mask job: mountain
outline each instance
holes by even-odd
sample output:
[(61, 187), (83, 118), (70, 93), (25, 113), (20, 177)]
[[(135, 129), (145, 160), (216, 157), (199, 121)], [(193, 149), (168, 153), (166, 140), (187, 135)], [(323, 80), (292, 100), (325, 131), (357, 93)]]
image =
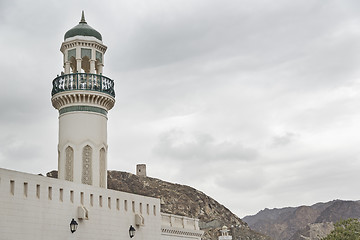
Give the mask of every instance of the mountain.
[[(132, 193), (151, 197), (160, 198), (161, 206), (161, 212), (190, 217), (199, 219), (199, 226), (204, 232), (203, 240), (217, 240), (221, 227), (225, 225), (229, 227), (234, 240), (271, 240), (271, 238), (251, 230), (248, 225), (224, 206), (202, 192), (185, 185), (176, 184), (145, 176), (138, 176), (130, 173), (118, 171), (108, 171), (108, 188), (110, 189)], [(46, 176), (57, 178), (57, 171), (51, 171)]]
[(318, 240), (325, 236), (333, 230), (333, 223), (334, 223), (342, 219), (355, 218), (360, 218), (360, 201), (349, 201), (335, 200), (324, 203), (318, 203), (311, 206), (290, 207), (279, 209), (265, 209), (252, 216), (246, 216), (243, 220), (248, 223), (251, 229), (267, 235), (276, 240)]

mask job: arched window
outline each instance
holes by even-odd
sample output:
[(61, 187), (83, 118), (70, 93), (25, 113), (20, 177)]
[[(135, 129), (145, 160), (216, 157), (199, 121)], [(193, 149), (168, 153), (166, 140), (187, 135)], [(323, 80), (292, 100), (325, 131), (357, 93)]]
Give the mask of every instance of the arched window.
[(68, 57), (67, 62), (68, 60), (70, 62), (70, 66), (72, 70), (73, 73), (76, 73), (77, 71), (76, 55), (76, 49), (70, 49), (72, 50), (68, 50)]
[(83, 56), (85, 57), (82, 57), (81, 63), (81, 67), (84, 71), (86, 73), (90, 73), (90, 58), (87, 56)]
[(68, 146), (65, 151), (66, 158), (65, 163), (65, 180), (69, 181), (73, 181), (73, 177), (74, 161), (74, 152), (72, 147)]
[(83, 48), (81, 48), (81, 67), (84, 71), (86, 73), (90, 73), (90, 60), (92, 57), (91, 58), (92, 53), (91, 49)]
[(97, 51), (96, 50), (96, 54), (95, 69), (97, 74), (100, 74), (101, 72), (101, 68), (100, 66), (102, 65), (103, 61), (102, 53)]
[(83, 148), (82, 157), (82, 183), (85, 184), (92, 185), (92, 148), (88, 145), (87, 145)]
[(77, 62), (75, 57), (73, 55), (71, 58), (70, 56), (69, 62), (70, 60), (70, 65), (72, 72), (72, 73), (76, 73), (77, 71)]
[(106, 164), (106, 152), (104, 148), (101, 148), (100, 151), (100, 158), (99, 165), (100, 163), (99, 169), (100, 173), (99, 171), (100, 178), (99, 182), (99, 186), (105, 188), (106, 186), (107, 177)]

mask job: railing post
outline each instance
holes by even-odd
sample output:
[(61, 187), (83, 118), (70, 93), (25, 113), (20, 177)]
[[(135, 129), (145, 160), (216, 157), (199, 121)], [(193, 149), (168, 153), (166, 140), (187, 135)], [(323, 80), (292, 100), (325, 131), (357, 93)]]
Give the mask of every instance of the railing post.
[(87, 77), (88, 81), (87, 80), (88, 83), (87, 90), (92, 90), (93, 89), (92, 80), (93, 77), (92, 74), (87, 73), (85, 74), (89, 77)]
[(69, 89), (68, 84), (69, 80), (68, 76), (61, 75), (63, 76), (60, 77), (64, 78), (64, 90), (67, 89), (68, 90)]

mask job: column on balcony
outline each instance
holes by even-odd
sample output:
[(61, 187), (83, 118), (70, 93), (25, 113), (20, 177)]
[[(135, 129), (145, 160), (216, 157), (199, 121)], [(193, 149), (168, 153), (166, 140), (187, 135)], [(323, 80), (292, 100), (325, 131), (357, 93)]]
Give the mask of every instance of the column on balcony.
[(64, 70), (65, 72), (63, 73), (68, 74), (70, 74), (70, 61), (66, 61), (68, 62), (65, 62), (65, 66)]
[(90, 63), (90, 72), (91, 74), (95, 74), (95, 60), (92, 60), (91, 58)]
[(81, 49), (80, 47), (76, 47), (76, 72), (81, 73), (81, 61), (82, 63), (81, 54)]
[(103, 74), (103, 65), (104, 67), (103, 60), (103, 52), (97, 51), (95, 51), (95, 65), (97, 74)]
[(63, 57), (64, 61), (64, 72), (65, 74), (69, 74), (70, 72), (70, 64), (68, 51), (65, 51), (64, 54), (64, 59)]
[(78, 73), (81, 73), (81, 65), (82, 59), (81, 58), (77, 58), (76, 60), (77, 64), (77, 68), (76, 68)]
[(96, 61), (95, 57), (96, 59), (96, 51), (93, 47), (91, 50), (90, 68), (90, 72), (91, 74), (95, 74), (96, 72), (95, 67)]
[(98, 63), (97, 66), (97, 70), (98, 68), (97, 74), (103, 74), (103, 66), (105, 66), (101, 63)]

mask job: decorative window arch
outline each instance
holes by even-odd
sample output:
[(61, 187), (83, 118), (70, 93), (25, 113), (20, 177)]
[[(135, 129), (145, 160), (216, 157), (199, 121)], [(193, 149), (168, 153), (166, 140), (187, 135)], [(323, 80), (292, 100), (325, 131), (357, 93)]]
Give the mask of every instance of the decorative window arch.
[(90, 59), (92, 59), (92, 50), (87, 48), (81, 48), (81, 67), (84, 71), (86, 73), (90, 73)]
[(83, 69), (85, 73), (90, 73), (90, 58), (88, 56), (83, 56), (85, 57), (82, 57), (81, 61), (81, 65), (82, 71)]
[(71, 56), (69, 60), (70, 61), (70, 65), (72, 72), (72, 73), (76, 73), (78, 71), (77, 68), (77, 62), (75, 57), (73, 56)]
[(74, 48), (69, 50), (68, 50), (67, 54), (67, 58), (66, 60), (70, 62), (70, 66), (72, 70), (73, 73), (76, 73), (77, 71), (76, 53), (76, 49)]
[(100, 65), (101, 66), (103, 62), (103, 54), (101, 52), (97, 51), (96, 52), (95, 65), (95, 69), (97, 74), (100, 74), (101, 69)]
[(105, 148), (101, 148), (100, 150), (99, 163), (99, 175), (100, 177), (99, 182), (99, 186), (105, 188), (106, 186), (107, 177), (106, 164), (106, 153)]
[(82, 153), (82, 183), (85, 184), (92, 185), (92, 150), (91, 146), (87, 145), (85, 146), (84, 147)]
[(69, 181), (73, 181), (73, 177), (74, 163), (74, 152), (72, 147), (68, 146), (65, 150), (65, 158), (66, 156), (65, 165), (65, 180)]

